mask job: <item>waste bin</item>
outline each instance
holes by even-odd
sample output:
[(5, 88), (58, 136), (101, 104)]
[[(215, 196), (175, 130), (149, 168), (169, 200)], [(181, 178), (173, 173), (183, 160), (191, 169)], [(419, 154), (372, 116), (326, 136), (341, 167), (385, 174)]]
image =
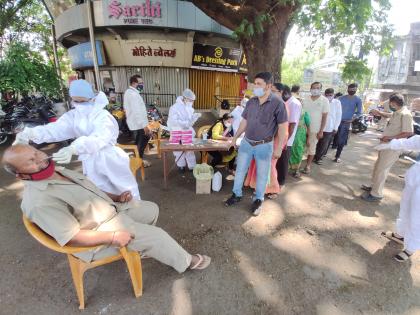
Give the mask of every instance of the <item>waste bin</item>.
[(196, 194), (210, 194), (211, 192), (211, 183), (213, 176), (214, 172), (213, 168), (209, 165), (204, 163), (205, 164), (198, 164), (194, 167), (193, 174), (196, 179)]

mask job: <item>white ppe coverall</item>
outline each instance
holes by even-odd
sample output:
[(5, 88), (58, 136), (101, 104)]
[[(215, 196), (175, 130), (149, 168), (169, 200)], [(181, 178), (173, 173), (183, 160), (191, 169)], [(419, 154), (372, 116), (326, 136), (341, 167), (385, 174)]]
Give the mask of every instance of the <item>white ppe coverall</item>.
[[(418, 162), (410, 167), (405, 176), (405, 186), (402, 193), (401, 199), (399, 216), (396, 222), (396, 232), (400, 235), (404, 237), (404, 248), (410, 252), (414, 252), (420, 249), (420, 163)], [(420, 136), (414, 136), (408, 139), (395, 139), (390, 142), (390, 149), (397, 150), (420, 151)]]
[(76, 151), (83, 166), (83, 173), (102, 191), (119, 195), (125, 191), (130, 191), (135, 199), (140, 200), (140, 194), (136, 180), (130, 169), (129, 155), (116, 145), (119, 133), (118, 124), (109, 112), (103, 109), (108, 103), (104, 93), (100, 92), (94, 101), (82, 103), (75, 103), (75, 108), (65, 113), (55, 122), (42, 126), (31, 128), (30, 135), (30, 140), (38, 144), (56, 142), (77, 138), (71, 145)]
[[(195, 133), (193, 126), (200, 116), (200, 114), (194, 113), (194, 108), (190, 105), (183, 102), (183, 97), (179, 96), (176, 101), (174, 105), (172, 105), (169, 111), (168, 120), (167, 124), (170, 130), (192, 130), (194, 137)], [(194, 152), (189, 151), (185, 152), (179, 151), (175, 151), (174, 154), (176, 163), (178, 167), (184, 167), (188, 165), (188, 169), (193, 169), (196, 164), (196, 158)]]

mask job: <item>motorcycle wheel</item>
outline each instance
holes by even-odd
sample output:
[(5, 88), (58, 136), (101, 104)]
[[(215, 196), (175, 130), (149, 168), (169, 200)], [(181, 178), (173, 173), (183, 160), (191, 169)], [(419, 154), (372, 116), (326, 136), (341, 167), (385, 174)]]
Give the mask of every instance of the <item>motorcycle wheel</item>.
[(9, 140), (9, 135), (5, 134), (1, 135), (0, 136), (0, 145), (7, 143)]

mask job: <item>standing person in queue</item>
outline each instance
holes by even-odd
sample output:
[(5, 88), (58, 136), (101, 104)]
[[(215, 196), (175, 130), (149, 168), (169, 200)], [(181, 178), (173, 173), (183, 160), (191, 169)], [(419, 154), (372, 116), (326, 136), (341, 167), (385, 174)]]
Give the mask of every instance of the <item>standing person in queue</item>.
[(27, 144), (32, 141), (38, 144), (65, 141), (63, 140), (75, 139), (70, 146), (65, 147), (53, 154), (53, 158), (57, 163), (64, 164), (70, 163), (73, 155), (77, 155), (83, 166), (83, 173), (103, 191), (113, 194), (119, 195), (124, 192), (130, 191), (134, 199), (140, 199), (139, 189), (136, 180), (129, 167), (129, 157), (122, 149), (116, 146), (119, 131), (117, 122), (108, 111), (103, 108), (109, 103), (103, 91), (96, 96), (89, 82), (82, 80), (75, 80), (70, 83), (69, 93), (75, 108), (62, 115), (56, 122), (32, 128), (26, 128), (16, 136), (15, 144)]
[[(201, 117), (201, 113), (194, 113), (193, 103), (196, 99), (196, 96), (193, 91), (189, 89), (185, 89), (182, 94), (182, 96), (177, 97), (175, 104), (171, 106), (169, 111), (168, 120), (167, 124), (170, 130), (191, 130), (194, 137), (195, 133), (193, 126), (197, 120)], [(174, 154), (176, 163), (180, 172), (184, 172), (187, 166), (189, 170), (193, 170), (196, 164), (196, 158), (194, 152), (190, 151), (186, 152), (179, 151), (175, 151)]]
[(324, 130), (322, 139), (320, 139), (317, 145), (316, 152), (314, 160), (314, 164), (315, 163), (321, 166), (323, 157), (327, 154), (330, 144), (334, 136), (337, 132), (339, 126), (341, 122), (342, 113), (342, 109), (340, 101), (338, 99), (334, 99), (334, 91), (331, 87), (325, 90), (325, 97), (329, 100), (330, 104), (330, 111), (328, 116), (327, 123)]
[(284, 146), (283, 151), (281, 156), (278, 160), (276, 164), (277, 178), (280, 188), (285, 185), (286, 177), (288, 173), (291, 148), (292, 148), (296, 133), (301, 114), (302, 109), (302, 105), (299, 100), (292, 95), (290, 88), (284, 84), (282, 98), (285, 103), (286, 108), (288, 113), (288, 140), (286, 145)]
[(143, 90), (144, 83), (143, 78), (139, 75), (133, 75), (130, 79), (130, 86), (124, 94), (123, 106), (125, 111), (127, 124), (135, 139), (135, 142), (138, 148), (140, 156), (143, 160), (144, 167), (152, 166), (150, 162), (144, 159), (144, 153), (146, 146), (147, 146), (151, 136), (151, 131), (148, 127), (148, 119), (146, 106), (139, 92)]
[[(225, 203), (226, 206), (231, 206), (241, 201), (243, 185), (245, 177), (252, 159), (255, 158), (257, 168), (256, 194), (251, 209), (254, 216), (260, 215), (272, 159), (278, 159), (281, 155), (281, 145), (287, 140), (287, 113), (283, 101), (273, 94), (271, 90), (273, 82), (273, 77), (271, 73), (267, 72), (262, 72), (255, 75), (253, 94), (256, 96), (249, 100), (243, 114), (243, 119), (240, 124), (239, 129), (232, 141), (232, 145), (236, 145), (236, 140), (245, 132), (244, 140), (242, 141), (238, 152), (236, 173), (232, 195)], [(273, 154), (273, 140), (277, 136), (278, 146)]]
[(327, 121), (328, 114), (330, 109), (330, 105), (328, 99), (322, 95), (321, 88), (322, 90), (322, 84), (319, 82), (314, 82), (311, 84), (310, 91), (311, 95), (304, 100), (303, 107), (308, 113), (310, 117), (310, 121), (311, 125), (310, 130), (311, 131), (308, 136), (308, 149), (307, 147), (308, 155), (306, 165), (302, 172), (302, 173), (306, 174), (310, 174), (311, 170), (311, 164), (314, 158), (316, 151), (316, 147), (318, 142), (323, 136), (323, 132), (325, 128)]
[(358, 85), (355, 83), (351, 83), (353, 84), (348, 85), (348, 94), (340, 97), (339, 99), (341, 103), (342, 109), (342, 116), (341, 123), (338, 130), (338, 136), (337, 149), (334, 161), (339, 164), (341, 161), (340, 157), (343, 149), (347, 142), (349, 134), (350, 126), (354, 118), (362, 114), (362, 102), (360, 98), (355, 95), (357, 91)]

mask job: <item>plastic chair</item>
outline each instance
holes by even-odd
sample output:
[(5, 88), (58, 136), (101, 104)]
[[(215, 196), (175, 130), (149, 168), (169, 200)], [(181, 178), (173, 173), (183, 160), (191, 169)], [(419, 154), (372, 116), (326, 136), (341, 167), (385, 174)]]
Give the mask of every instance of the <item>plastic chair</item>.
[(85, 272), (90, 269), (124, 259), (126, 263), (129, 272), (133, 287), (135, 296), (139, 298), (142, 294), (142, 272), (140, 255), (138, 252), (128, 251), (126, 247), (120, 248), (120, 253), (113, 256), (90, 262), (86, 262), (72, 255), (73, 254), (95, 249), (102, 246), (84, 247), (66, 246), (61, 246), (52, 238), (44, 232), (36, 225), (29, 220), (24, 214), (23, 216), (23, 222), (30, 235), (40, 243), (46, 247), (54, 251), (66, 254), (68, 259), (76, 292), (80, 303), (79, 309), (85, 309), (83, 276)]
[(197, 132), (196, 137), (200, 139), (201, 139), (203, 134), (208, 132), (208, 131), (211, 127), (211, 125), (205, 125), (201, 127), (200, 127)]
[(143, 161), (139, 154), (138, 147), (135, 145), (128, 145), (118, 144), (116, 145), (125, 151), (130, 151), (132, 152), (128, 152), (130, 156), (130, 168), (134, 176), (135, 177), (136, 177), (138, 169), (140, 169), (141, 173), (141, 178), (143, 182), (145, 179), (145, 173), (144, 168)]

